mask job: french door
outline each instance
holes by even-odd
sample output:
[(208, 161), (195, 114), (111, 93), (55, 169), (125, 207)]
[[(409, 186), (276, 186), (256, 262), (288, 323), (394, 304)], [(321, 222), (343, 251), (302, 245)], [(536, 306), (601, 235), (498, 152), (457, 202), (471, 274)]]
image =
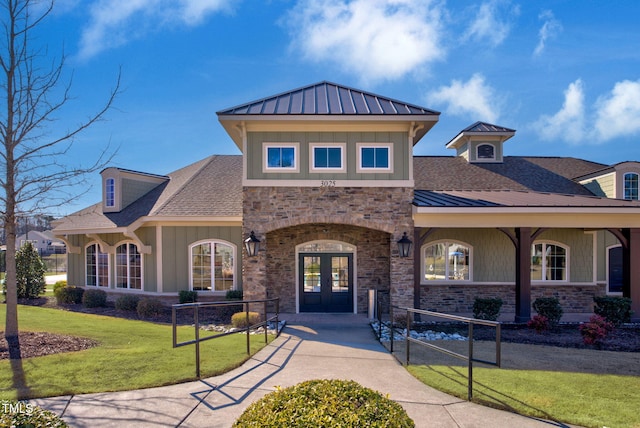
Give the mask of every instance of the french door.
[(353, 312), (353, 254), (349, 253), (299, 253), (299, 262), (300, 312)]

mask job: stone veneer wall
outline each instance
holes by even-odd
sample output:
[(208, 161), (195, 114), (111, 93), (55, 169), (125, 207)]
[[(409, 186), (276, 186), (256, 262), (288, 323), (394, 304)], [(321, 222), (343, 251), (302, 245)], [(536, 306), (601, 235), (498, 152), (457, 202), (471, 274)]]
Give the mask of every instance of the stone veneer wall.
[(354, 259), (354, 264), (357, 270), (357, 274), (354, 278), (357, 288), (354, 292), (357, 297), (357, 309), (359, 313), (365, 313), (368, 309), (367, 290), (372, 288), (377, 290), (388, 291), (390, 282), (389, 265), (389, 234), (354, 226), (325, 224), (314, 224), (297, 226), (281, 229), (268, 233), (268, 242), (266, 259), (268, 268), (266, 276), (268, 297), (280, 297), (280, 308), (282, 312), (296, 312), (296, 269), (298, 261), (296, 255), (296, 246), (310, 241), (323, 240), (341, 241), (357, 247)]
[[(411, 236), (413, 229), (412, 208), (413, 188), (337, 187), (243, 187), (243, 236), (248, 236), (252, 230), (262, 242), (259, 255), (255, 257), (245, 257), (243, 263), (243, 286), (245, 298), (256, 299), (270, 297), (282, 297), (282, 303), (288, 310), (291, 306), (291, 298), (295, 302), (295, 288), (291, 288), (291, 280), (287, 280), (286, 284), (276, 285), (272, 281), (282, 281), (282, 277), (290, 277), (295, 285), (295, 245), (313, 240), (325, 229), (331, 231), (331, 237), (323, 238), (347, 241), (339, 237), (346, 232), (348, 239), (357, 239), (358, 254), (357, 269), (359, 293), (358, 311), (362, 310), (360, 300), (364, 298), (360, 289), (390, 286), (393, 304), (401, 306), (413, 306), (413, 258), (399, 258), (396, 241), (406, 232)], [(377, 259), (380, 266), (388, 266), (388, 283), (386, 276), (378, 273), (378, 266), (374, 272), (367, 272)], [(377, 243), (371, 248), (373, 260), (363, 260), (369, 238)], [(386, 254), (382, 254), (380, 248), (382, 235), (386, 244)], [(316, 227), (304, 229), (304, 225), (329, 225), (329, 227)], [(303, 230), (307, 230), (312, 234), (304, 237)], [(336, 225), (351, 226), (351, 228), (341, 228)], [(287, 235), (296, 242), (285, 239)], [(290, 257), (285, 264), (283, 257)], [(285, 251), (286, 245), (291, 247)]]
[[(450, 285), (422, 286), (420, 295), (421, 309), (449, 313), (472, 313), (475, 297), (490, 298), (500, 297), (503, 301), (501, 313), (515, 313), (515, 285), (457, 284)], [(605, 285), (570, 285), (532, 285), (531, 303), (538, 297), (557, 297), (565, 313), (588, 313), (593, 312), (593, 297), (605, 295)]]

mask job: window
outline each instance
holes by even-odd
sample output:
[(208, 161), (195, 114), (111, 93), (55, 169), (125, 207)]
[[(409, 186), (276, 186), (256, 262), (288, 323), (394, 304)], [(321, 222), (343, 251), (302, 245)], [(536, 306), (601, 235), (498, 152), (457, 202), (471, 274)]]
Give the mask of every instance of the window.
[(235, 247), (227, 243), (215, 241), (208, 241), (194, 244), (190, 247), (191, 259), (191, 289), (198, 291), (226, 291), (235, 289)]
[(531, 272), (531, 279), (535, 281), (567, 281), (567, 269), (568, 249), (558, 244), (548, 243), (534, 243), (532, 249)]
[(345, 167), (344, 157), (345, 149), (345, 145), (340, 143), (328, 144), (324, 143), (320, 144), (312, 143), (310, 146), (310, 160), (311, 170), (316, 172), (333, 171), (338, 171), (345, 172)]
[(392, 172), (392, 165), (393, 161), (392, 156), (392, 146), (389, 144), (383, 144), (363, 143), (358, 145), (358, 172), (378, 172), (383, 171), (388, 172)]
[(94, 243), (86, 247), (86, 286), (109, 287), (109, 258), (107, 253), (101, 252), (98, 244)]
[(299, 172), (298, 157), (298, 143), (264, 143), (264, 171), (269, 172)]
[(495, 160), (495, 148), (493, 145), (489, 144), (481, 144), (477, 146), (477, 159), (480, 160)]
[(106, 207), (114, 207), (115, 205), (115, 179), (113, 178), (107, 178), (105, 181), (105, 203)]
[(624, 199), (629, 200), (639, 200), (639, 174), (635, 173), (625, 173), (623, 181), (624, 181), (623, 185), (624, 191)]
[(423, 251), (424, 269), (423, 278), (429, 281), (433, 280), (446, 281), (467, 281), (471, 280), (471, 270), (470, 266), (471, 256), (471, 248), (465, 244), (454, 242), (437, 242), (424, 247)]
[(132, 243), (124, 243), (116, 247), (116, 287), (121, 288), (142, 290), (142, 265), (141, 254), (139, 253), (136, 245)]

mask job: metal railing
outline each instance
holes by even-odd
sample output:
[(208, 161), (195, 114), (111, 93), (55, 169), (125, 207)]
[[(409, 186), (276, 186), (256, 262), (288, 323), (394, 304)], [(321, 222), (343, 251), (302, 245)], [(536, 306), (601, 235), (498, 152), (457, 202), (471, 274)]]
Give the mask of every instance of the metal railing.
[[(195, 344), (196, 377), (200, 379), (200, 343), (205, 341), (239, 333), (246, 332), (246, 347), (247, 355), (250, 355), (250, 335), (251, 331), (264, 326), (264, 333), (265, 343), (268, 343), (268, 326), (269, 322), (275, 322), (276, 338), (279, 334), (279, 298), (273, 298), (271, 299), (234, 301), (214, 302), (202, 302), (178, 304), (172, 305), (172, 336), (173, 348)], [(203, 337), (200, 336), (200, 309), (207, 308), (215, 308), (224, 307), (231, 305), (243, 305), (243, 311), (246, 315), (246, 323), (247, 327), (244, 328)], [(177, 342), (177, 312), (181, 310), (192, 309), (193, 309), (194, 319), (193, 323), (194, 329), (194, 339), (181, 342)], [(255, 305), (257, 304), (263, 304), (263, 311), (264, 317), (260, 322), (250, 325), (250, 305)], [(271, 313), (275, 313), (270, 318), (268, 315), (269, 303), (273, 304)]]
[[(467, 361), (468, 369), (468, 383), (467, 390), (468, 400), (471, 401), (473, 396), (473, 363), (475, 362), (498, 367), (501, 367), (501, 324), (497, 322), (470, 318), (424, 310), (409, 308), (402, 308), (389, 305), (390, 352), (394, 353), (394, 338), (396, 330), (394, 324), (394, 309), (400, 310), (407, 313), (406, 320), (406, 330), (404, 334), (406, 358), (405, 362), (406, 366), (410, 364), (410, 346), (412, 342), (420, 345), (446, 354)], [(468, 355), (461, 354), (421, 340), (411, 337), (411, 329), (415, 313), (416, 314), (445, 319), (464, 323), (468, 325)], [(474, 339), (473, 337), (474, 325), (484, 325), (496, 328), (495, 361), (490, 361), (479, 359), (474, 357)], [(379, 337), (381, 337), (383, 323), (381, 313), (382, 308), (378, 304), (378, 311)]]

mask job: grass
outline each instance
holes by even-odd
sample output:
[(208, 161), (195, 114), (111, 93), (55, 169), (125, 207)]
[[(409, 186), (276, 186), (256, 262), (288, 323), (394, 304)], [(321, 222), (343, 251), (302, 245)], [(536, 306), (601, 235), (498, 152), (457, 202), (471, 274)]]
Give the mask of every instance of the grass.
[[(519, 414), (588, 427), (640, 428), (640, 416), (637, 411), (640, 407), (640, 378), (635, 376), (598, 375), (592, 374), (527, 370), (517, 370), (474, 367), (473, 401), (484, 405), (513, 411)], [(424, 383), (439, 390), (467, 400), (467, 368), (460, 366), (435, 366), (416, 365), (407, 367), (411, 373)]]
[[(12, 368), (10, 360), (0, 360), (0, 399), (19, 399), (145, 388), (177, 383), (195, 379), (195, 346), (172, 348), (172, 335), (171, 326), (60, 310), (27, 306), (18, 306), (20, 331), (40, 331), (91, 338), (99, 342), (100, 346), (87, 350), (18, 360), (22, 364)], [(218, 375), (239, 366), (249, 358), (246, 353), (246, 335), (237, 334), (201, 343), (201, 377)], [(251, 342), (251, 354), (265, 346), (263, 335), (253, 335)], [(193, 339), (193, 327), (178, 328), (178, 341)], [(0, 304), (0, 319), (5, 320), (5, 306)]]

